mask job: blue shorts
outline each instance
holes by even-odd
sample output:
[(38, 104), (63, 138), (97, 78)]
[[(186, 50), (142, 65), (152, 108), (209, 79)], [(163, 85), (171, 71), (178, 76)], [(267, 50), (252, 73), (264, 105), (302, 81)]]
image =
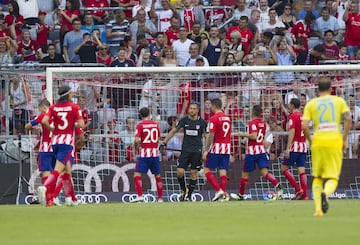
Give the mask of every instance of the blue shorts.
[(150, 168), (151, 173), (155, 175), (161, 174), (160, 173), (160, 161), (159, 157), (139, 157), (137, 160), (135, 172), (140, 172), (138, 173), (146, 174)]
[(53, 152), (55, 160), (62, 162), (65, 166), (69, 160), (72, 165), (72, 154), (73, 146), (65, 144), (55, 144), (57, 145), (52, 145)]
[(54, 169), (55, 165), (55, 159), (53, 153), (54, 152), (39, 152), (38, 159), (38, 165), (39, 171), (51, 171)]
[(253, 155), (247, 154), (245, 155), (245, 159), (243, 169), (244, 172), (251, 172), (255, 170), (256, 168), (256, 162), (257, 164), (259, 169), (265, 168), (269, 168), (270, 166), (269, 158), (267, 154), (265, 153), (260, 153), (262, 154), (257, 154)]
[(283, 160), (283, 165), (289, 166), (304, 167), (305, 167), (306, 161), (306, 153), (298, 152), (290, 152), (290, 157), (287, 159), (285, 156)]
[(219, 154), (209, 153), (208, 155), (205, 163), (204, 166), (210, 169), (223, 169), (227, 170), (229, 168), (230, 156), (229, 154)]

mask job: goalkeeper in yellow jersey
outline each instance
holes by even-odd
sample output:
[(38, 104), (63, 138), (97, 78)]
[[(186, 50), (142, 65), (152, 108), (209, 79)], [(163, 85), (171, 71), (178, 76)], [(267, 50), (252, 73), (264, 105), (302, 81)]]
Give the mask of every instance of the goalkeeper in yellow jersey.
[[(318, 82), (318, 97), (311, 100), (305, 105), (302, 121), (302, 126), (306, 139), (310, 142), (311, 151), (313, 180), (312, 187), (315, 205), (315, 211), (314, 216), (320, 217), (328, 211), (329, 205), (327, 200), (329, 195), (335, 191), (337, 187), (342, 165), (343, 151), (346, 147), (346, 142), (348, 133), (351, 127), (352, 121), (350, 111), (345, 101), (340, 97), (331, 95), (331, 80), (326, 77), (321, 77)], [(310, 135), (309, 123), (311, 120), (314, 124), (314, 134), (312, 139)], [(344, 128), (341, 133), (341, 123), (344, 119)], [(324, 187), (323, 186), (323, 180), (326, 180)]]

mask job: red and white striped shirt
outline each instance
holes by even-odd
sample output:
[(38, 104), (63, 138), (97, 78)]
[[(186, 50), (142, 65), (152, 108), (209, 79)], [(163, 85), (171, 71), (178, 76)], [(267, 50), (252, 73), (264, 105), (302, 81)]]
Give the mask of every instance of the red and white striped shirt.
[(307, 148), (306, 141), (302, 128), (301, 123), (302, 113), (297, 111), (296, 111), (289, 116), (289, 130), (292, 129), (296, 130), (295, 131), (294, 139), (293, 140), (290, 151), (293, 152), (298, 152), (305, 153), (307, 152)]
[(149, 120), (143, 120), (137, 125), (136, 130), (136, 138), (139, 138), (141, 142), (140, 157), (157, 157), (159, 156), (158, 143), (160, 135), (160, 129), (158, 125), (155, 121)]
[[(38, 115), (34, 120), (36, 124), (34, 125), (41, 124), (42, 131), (41, 136), (40, 143), (39, 152), (52, 152), (51, 142), (52, 136), (52, 132), (42, 125), (41, 122), (43, 118), (45, 115), (45, 113), (41, 113), (43, 114)], [(50, 126), (52, 124), (52, 120), (50, 118), (49, 122)]]
[(257, 138), (254, 140), (249, 139), (248, 142), (248, 146), (246, 150), (246, 154), (255, 155), (259, 154), (266, 153), (266, 151), (263, 142), (265, 137), (266, 131), (266, 124), (263, 120), (259, 118), (255, 118), (249, 122), (248, 127), (249, 134), (257, 133)]
[(219, 112), (210, 118), (209, 131), (210, 133), (214, 133), (214, 139), (212, 144), (209, 150), (210, 153), (219, 154), (230, 154), (231, 146), (231, 138), (232, 124), (230, 118), (223, 112)]

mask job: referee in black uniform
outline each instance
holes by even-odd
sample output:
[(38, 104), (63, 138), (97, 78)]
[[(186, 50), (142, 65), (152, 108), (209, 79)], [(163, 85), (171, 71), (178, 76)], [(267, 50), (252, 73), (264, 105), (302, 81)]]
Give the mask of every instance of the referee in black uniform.
[[(191, 200), (191, 195), (195, 188), (197, 180), (197, 173), (200, 169), (202, 164), (201, 160), (202, 158), (202, 152), (203, 146), (202, 141), (202, 137), (206, 135), (207, 125), (204, 119), (199, 117), (199, 104), (192, 102), (189, 107), (188, 112), (188, 116), (183, 117), (172, 130), (168, 133), (163, 142), (166, 145), (169, 140), (183, 127), (184, 135), (182, 146), (181, 154), (178, 161), (177, 170), (177, 176), (180, 187), (182, 191), (179, 198), (180, 201), (184, 201)], [(185, 170), (187, 169), (190, 164), (190, 182), (188, 188), (186, 187), (184, 175)]]

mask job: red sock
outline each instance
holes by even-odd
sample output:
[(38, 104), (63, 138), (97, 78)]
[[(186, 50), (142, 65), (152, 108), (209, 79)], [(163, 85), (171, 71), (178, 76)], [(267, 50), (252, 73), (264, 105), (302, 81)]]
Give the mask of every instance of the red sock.
[(54, 192), (53, 194), (55, 198), (58, 197), (58, 196), (60, 192), (63, 187), (63, 175), (61, 175), (58, 179), (57, 183), (56, 184), (56, 188), (55, 186)]
[(304, 196), (307, 196), (307, 174), (305, 173), (301, 173), (299, 177), (300, 177), (300, 182), (301, 188), (302, 188), (304, 192)]
[(64, 173), (63, 176), (63, 183), (65, 195), (65, 197), (71, 197), (73, 192), (74, 192), (72, 183), (71, 178), (69, 173)]
[(220, 188), (225, 192), (226, 191), (227, 181), (227, 176), (220, 176)]
[(163, 187), (162, 178), (160, 177), (156, 177), (156, 181), (158, 196), (158, 198), (162, 198), (163, 192)]
[(277, 180), (274, 175), (268, 172), (265, 176), (265, 178), (275, 186), (277, 186), (279, 182)]
[(134, 179), (135, 188), (136, 188), (138, 196), (142, 196), (143, 195), (142, 190), (142, 181), (141, 176), (135, 176)]
[(249, 180), (245, 178), (241, 178), (240, 185), (239, 193), (240, 195), (244, 195), (245, 190), (246, 186), (246, 184), (247, 184)]
[(55, 169), (48, 177), (44, 183), (44, 185), (47, 189), (46, 194), (46, 201), (52, 200), (55, 187), (57, 180), (59, 176), (59, 171), (58, 173)]
[(45, 181), (47, 180), (48, 176), (45, 176), (41, 178), (42, 185), (44, 185)]
[(215, 177), (212, 173), (213, 172), (207, 172), (205, 175), (207, 179), (207, 180), (213, 187), (216, 191), (219, 191), (220, 189), (220, 187)]
[(287, 169), (283, 171), (283, 173), (286, 178), (289, 182), (295, 189), (296, 193), (297, 192), (301, 189), (300, 188), (291, 172)]

